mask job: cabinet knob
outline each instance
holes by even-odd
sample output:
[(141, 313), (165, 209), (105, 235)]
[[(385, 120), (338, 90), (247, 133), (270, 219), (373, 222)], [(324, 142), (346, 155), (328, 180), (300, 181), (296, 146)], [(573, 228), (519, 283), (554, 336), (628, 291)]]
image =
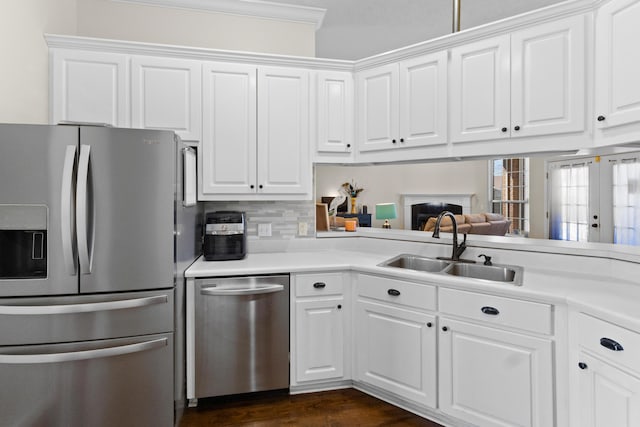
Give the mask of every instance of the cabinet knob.
[(326, 287), (326, 283), (322, 282), (317, 282), (313, 284), (313, 287), (317, 289), (321, 289)]
[(404, 143), (404, 138), (401, 138), (400, 141), (402, 143)]
[(501, 130), (503, 133), (506, 133), (508, 129), (507, 127), (502, 127)]
[(442, 331), (446, 332), (447, 330), (448, 332), (448, 327), (447, 326), (443, 326), (442, 329)]
[(259, 189), (263, 189), (263, 185), (261, 183), (258, 187)]
[(401, 294), (400, 291), (399, 291), (395, 289), (390, 289), (386, 292), (390, 295), (393, 296), (399, 296)]
[(427, 322), (426, 325), (429, 329), (430, 328), (433, 326), (432, 323), (433, 322)]
[(351, 144), (347, 144), (346, 146), (347, 148), (351, 148)]
[(393, 139), (392, 142), (394, 145), (396, 143), (396, 139)]
[(587, 364), (583, 362), (579, 362), (578, 365), (579, 368), (583, 370), (587, 369), (588, 365)]
[(515, 131), (519, 131), (520, 130), (520, 126), (518, 125), (517, 124), (514, 128)]
[(604, 337), (600, 339), (600, 344), (604, 347), (610, 350), (615, 351), (622, 351), (624, 350), (623, 346), (616, 341), (612, 339)]
[(499, 310), (493, 307), (487, 306), (485, 306), (481, 308), (481, 310), (484, 314), (491, 315), (497, 315), (499, 314)]
[(598, 119), (596, 120), (601, 122), (605, 120), (606, 119), (605, 116), (601, 115), (600, 115), (596, 118)]
[(338, 310), (342, 309), (342, 305), (338, 304), (340, 305), (337, 305), (337, 309), (340, 309)]

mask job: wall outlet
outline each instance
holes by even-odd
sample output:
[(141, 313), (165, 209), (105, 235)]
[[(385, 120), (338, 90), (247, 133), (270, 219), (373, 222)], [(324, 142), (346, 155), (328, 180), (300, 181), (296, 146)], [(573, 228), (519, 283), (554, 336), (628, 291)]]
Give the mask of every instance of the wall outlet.
[(272, 236), (272, 224), (270, 223), (264, 223), (262, 224), (258, 224), (258, 237), (268, 237)]
[(304, 222), (299, 222), (298, 225), (298, 235), (301, 236), (307, 236), (308, 234), (308, 223)]

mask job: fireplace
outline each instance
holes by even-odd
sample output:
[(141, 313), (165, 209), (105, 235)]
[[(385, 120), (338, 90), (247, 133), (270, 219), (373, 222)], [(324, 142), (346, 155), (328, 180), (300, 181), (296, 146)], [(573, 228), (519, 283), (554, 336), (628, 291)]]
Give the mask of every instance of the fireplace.
[(411, 205), (411, 230), (423, 230), (425, 224), (429, 218), (438, 216), (442, 211), (449, 211), (455, 214), (462, 214), (463, 210), (461, 205), (446, 203), (422, 203), (418, 204)]
[[(471, 213), (471, 200), (474, 194), (455, 194), (450, 193), (446, 194), (424, 194), (406, 193), (401, 195), (401, 200), (403, 208), (404, 229), (417, 229), (413, 227), (419, 227), (419, 224), (414, 224), (412, 219), (413, 213), (412, 205), (427, 204), (433, 204), (456, 205), (461, 207), (461, 211), (459, 214)], [(452, 211), (454, 213), (458, 213), (458, 211)], [(435, 214), (437, 216), (439, 212)]]

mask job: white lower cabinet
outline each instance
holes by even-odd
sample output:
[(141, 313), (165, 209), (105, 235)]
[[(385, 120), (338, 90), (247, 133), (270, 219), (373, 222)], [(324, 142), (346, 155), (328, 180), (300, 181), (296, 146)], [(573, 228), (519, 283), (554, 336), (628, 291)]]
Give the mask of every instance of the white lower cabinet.
[(436, 371), (436, 319), (434, 314), (421, 312), (435, 307), (435, 287), (369, 275), (359, 275), (356, 287), (358, 296), (355, 306), (354, 320), (355, 340), (355, 376), (357, 381), (377, 387), (420, 405), (435, 408), (437, 400)]
[(455, 320), (444, 317), (440, 319), (439, 358), (439, 396), (440, 408), (444, 413), (480, 426), (530, 426), (545, 427), (554, 425), (554, 407), (552, 345), (550, 340)]
[(296, 297), (293, 304), (294, 326), (292, 340), (292, 384), (299, 385), (314, 381), (329, 381), (342, 380), (347, 372), (345, 360), (349, 357), (348, 347), (345, 341), (348, 335), (348, 315), (350, 311), (343, 294), (343, 273), (322, 273), (320, 274), (298, 274), (293, 276), (293, 280)]

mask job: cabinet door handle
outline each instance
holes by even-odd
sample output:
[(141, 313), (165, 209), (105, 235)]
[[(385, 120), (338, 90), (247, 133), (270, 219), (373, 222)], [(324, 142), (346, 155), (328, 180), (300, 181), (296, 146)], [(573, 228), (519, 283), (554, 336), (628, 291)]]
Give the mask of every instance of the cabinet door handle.
[(605, 116), (601, 115), (600, 114), (597, 118), (597, 120), (601, 122), (605, 120), (606, 119)]
[(323, 282), (317, 282), (313, 284), (313, 287), (317, 289), (321, 289), (326, 287), (326, 284)]
[(600, 344), (604, 347), (610, 350), (615, 351), (624, 351), (623, 346), (614, 340), (609, 338), (604, 337), (600, 339)]
[(400, 296), (401, 292), (395, 289), (390, 289), (386, 292), (390, 295), (393, 296)]
[(583, 362), (579, 362), (578, 365), (579, 368), (583, 370), (587, 369), (588, 365), (587, 364)]
[(499, 310), (493, 307), (487, 306), (485, 306), (481, 308), (481, 310), (484, 314), (491, 315), (497, 315), (499, 314)]

